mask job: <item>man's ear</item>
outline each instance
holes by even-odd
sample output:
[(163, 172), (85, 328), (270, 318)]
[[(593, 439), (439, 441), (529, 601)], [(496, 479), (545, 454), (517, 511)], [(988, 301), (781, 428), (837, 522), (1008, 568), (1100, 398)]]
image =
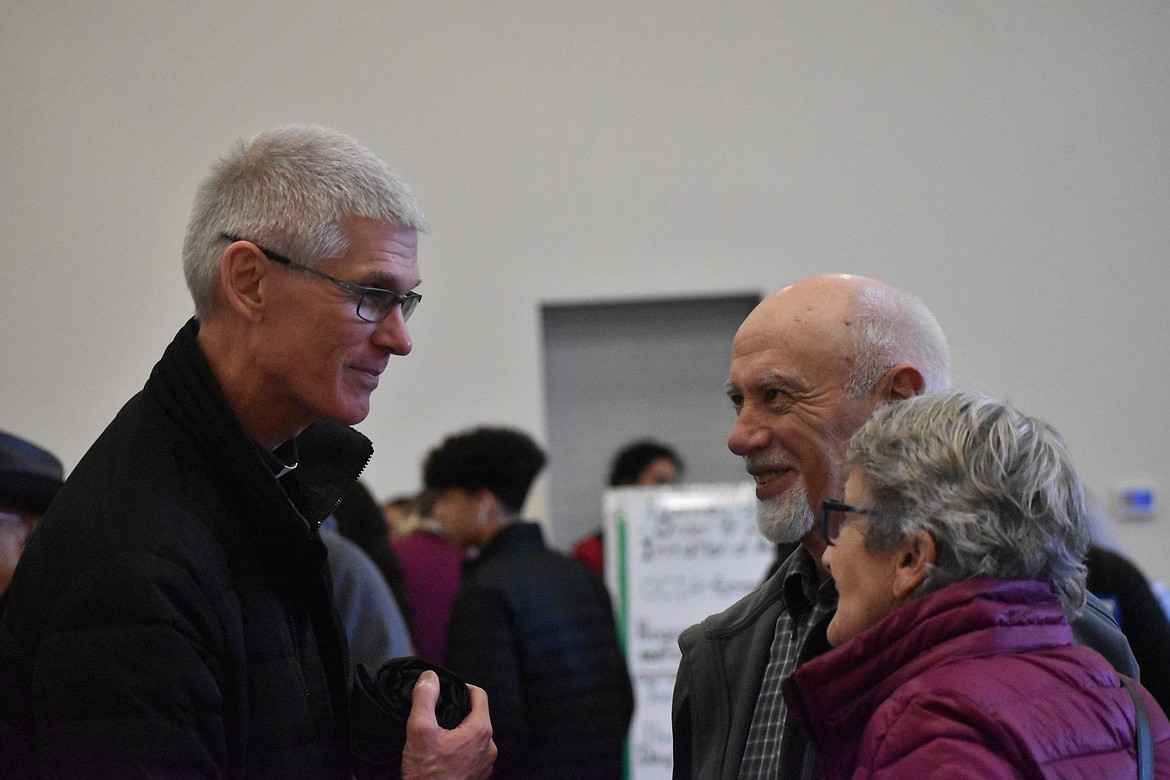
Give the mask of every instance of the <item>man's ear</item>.
[(888, 370), (882, 378), (880, 386), (881, 401), (888, 402), (899, 400), (905, 400), (923, 393), (925, 386), (925, 381), (921, 372), (916, 368), (908, 364), (902, 364)]
[(911, 597), (925, 579), (930, 566), (936, 562), (937, 551), (933, 538), (925, 531), (919, 531), (905, 538), (896, 549), (896, 566), (893, 583), (894, 596), (900, 603)]
[(221, 259), (220, 270), (221, 291), (224, 296), (227, 306), (248, 320), (255, 321), (260, 317), (262, 310), (262, 298), (261, 281), (271, 265), (259, 249), (247, 242), (239, 241), (232, 243), (225, 249)]

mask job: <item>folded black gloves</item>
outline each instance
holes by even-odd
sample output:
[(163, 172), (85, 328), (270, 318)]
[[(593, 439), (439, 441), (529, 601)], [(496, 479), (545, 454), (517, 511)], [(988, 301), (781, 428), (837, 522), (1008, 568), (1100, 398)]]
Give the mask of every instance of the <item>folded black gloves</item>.
[(354, 775), (359, 778), (401, 778), (401, 760), (406, 738), (406, 725), (412, 703), (412, 691), (422, 672), (430, 669), (439, 676), (440, 691), (435, 710), (437, 722), (444, 728), (451, 729), (459, 725), (470, 711), (470, 696), (467, 686), (458, 676), (446, 669), (417, 657), (404, 657), (386, 661), (372, 677), (366, 666), (358, 665), (351, 703), (354, 756)]

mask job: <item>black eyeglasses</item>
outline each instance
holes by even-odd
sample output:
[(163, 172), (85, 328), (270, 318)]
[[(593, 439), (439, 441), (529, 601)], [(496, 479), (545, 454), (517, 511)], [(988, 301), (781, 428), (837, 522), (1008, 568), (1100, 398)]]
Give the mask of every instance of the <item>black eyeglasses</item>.
[(821, 506), (821, 532), (828, 546), (832, 546), (840, 533), (846, 514), (873, 515), (873, 510), (855, 507), (836, 500), (823, 500)]
[[(379, 323), (386, 319), (397, 305), (401, 305), (403, 320), (407, 321), (421, 300), (421, 295), (413, 291), (400, 295), (385, 289), (354, 284), (337, 278), (306, 265), (296, 262), (253, 241), (249, 241), (269, 259), (290, 268), (326, 279), (347, 292), (357, 297), (356, 314), (366, 322)], [(221, 234), (221, 238), (231, 241), (245, 241), (249, 240), (228, 234)]]

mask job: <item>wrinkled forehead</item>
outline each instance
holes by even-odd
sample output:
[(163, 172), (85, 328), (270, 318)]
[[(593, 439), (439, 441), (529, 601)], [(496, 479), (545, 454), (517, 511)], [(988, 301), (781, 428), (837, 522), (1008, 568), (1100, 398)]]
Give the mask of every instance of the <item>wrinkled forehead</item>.
[(733, 375), (737, 366), (757, 372), (763, 370), (813, 377), (844, 376), (851, 369), (853, 346), (852, 323), (848, 305), (836, 300), (804, 301), (774, 295), (757, 306), (740, 327), (733, 342), (732, 359)]

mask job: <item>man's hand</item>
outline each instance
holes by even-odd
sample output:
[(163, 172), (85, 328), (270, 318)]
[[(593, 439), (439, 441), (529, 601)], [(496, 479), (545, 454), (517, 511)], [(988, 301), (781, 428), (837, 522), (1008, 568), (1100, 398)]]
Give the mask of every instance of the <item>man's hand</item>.
[(402, 775), (405, 780), (486, 780), (490, 775), (498, 751), (493, 740), (487, 696), (481, 688), (469, 685), (472, 709), (460, 725), (452, 730), (447, 730), (438, 725), (435, 714), (435, 708), (439, 693), (439, 679), (432, 671), (426, 671), (421, 675), (412, 692), (412, 707), (407, 723), (407, 738), (402, 757)]

